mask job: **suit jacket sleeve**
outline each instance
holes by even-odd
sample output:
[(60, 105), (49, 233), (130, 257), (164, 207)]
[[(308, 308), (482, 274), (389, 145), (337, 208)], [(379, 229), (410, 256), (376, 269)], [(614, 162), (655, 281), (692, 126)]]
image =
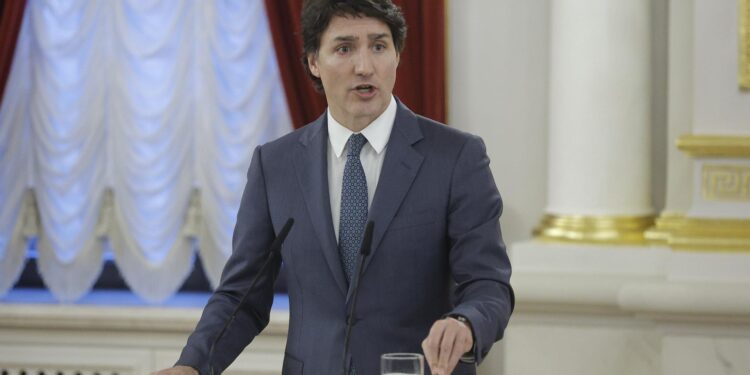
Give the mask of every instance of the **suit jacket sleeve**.
[(502, 212), (502, 201), (489, 167), (489, 162), (484, 144), (479, 137), (472, 136), (462, 148), (453, 170), (448, 216), (448, 235), (450, 239), (450, 264), (452, 276), (456, 284), (455, 290), (456, 306), (448, 315), (463, 315), (471, 324), (475, 340), (475, 360), (479, 364), (489, 351), (493, 343), (501, 339), (514, 306), (514, 294), (510, 285), (511, 267), (502, 238), (499, 223), (499, 218)]
[[(260, 272), (260, 268), (267, 256), (267, 250), (274, 237), (274, 229), (270, 218), (260, 146), (254, 152), (247, 176), (247, 182), (242, 198), (233, 235), (233, 251), (224, 268), (220, 284), (206, 305), (201, 318), (194, 332), (190, 336), (177, 364), (194, 367), (202, 374), (208, 374), (208, 353), (211, 345), (250, 284), (252, 279)], [(268, 324), (273, 297), (273, 285), (280, 268), (280, 256), (275, 261), (260, 278), (257, 285), (248, 295), (233, 322), (216, 346), (213, 357), (214, 371), (220, 374), (261, 331)]]

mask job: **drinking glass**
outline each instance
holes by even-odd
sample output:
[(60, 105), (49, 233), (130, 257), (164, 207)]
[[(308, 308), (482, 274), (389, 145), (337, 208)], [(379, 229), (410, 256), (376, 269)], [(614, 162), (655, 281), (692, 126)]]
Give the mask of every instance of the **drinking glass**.
[(386, 353), (381, 356), (381, 375), (423, 375), (424, 371), (424, 359), (423, 355), (415, 353)]

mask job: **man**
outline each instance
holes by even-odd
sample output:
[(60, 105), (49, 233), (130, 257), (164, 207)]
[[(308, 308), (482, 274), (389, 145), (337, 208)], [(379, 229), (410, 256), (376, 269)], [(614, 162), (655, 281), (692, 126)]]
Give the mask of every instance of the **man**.
[[(351, 302), (356, 259), (366, 221), (374, 222), (372, 252), (364, 266), (354, 318), (347, 372), (359, 375), (379, 374), (379, 356), (388, 352), (424, 352), (431, 374), (475, 374), (475, 367), (502, 336), (513, 308), (513, 293), (509, 284), (510, 266), (501, 237), (498, 221), (502, 208), (482, 140), (416, 115), (391, 95), (407, 28), (400, 10), (388, 0), (312, 0), (305, 3), (302, 18), (305, 65), (315, 85), (327, 95), (328, 111), (314, 122), (275, 141), (255, 149), (235, 229), (232, 254), (225, 267), (221, 281), (175, 367), (156, 374), (208, 374), (208, 350), (253, 277), (258, 275), (270, 243), (289, 217), (296, 221), (280, 253), (289, 272), (290, 323), (282, 374), (341, 374), (348, 306)], [(253, 338), (268, 324), (274, 281), (280, 267), (278, 260), (250, 293), (234, 323), (218, 343), (211, 363), (217, 373), (227, 367)]]

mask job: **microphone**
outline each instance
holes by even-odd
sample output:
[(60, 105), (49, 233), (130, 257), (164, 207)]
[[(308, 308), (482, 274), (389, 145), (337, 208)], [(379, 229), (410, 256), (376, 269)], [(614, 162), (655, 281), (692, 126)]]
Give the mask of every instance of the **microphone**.
[(352, 302), (348, 314), (347, 326), (344, 344), (344, 354), (342, 362), (342, 375), (348, 375), (347, 370), (347, 358), (349, 350), (349, 344), (352, 326), (355, 312), (359, 286), (363, 272), (363, 265), (365, 260), (370, 253), (373, 234), (374, 223), (370, 220), (366, 225), (363, 239), (361, 246), (357, 269), (352, 295)]
[(268, 255), (265, 261), (242, 296), (235, 308), (217, 336), (211, 344), (207, 358), (209, 366), (209, 371), (211, 375), (214, 375), (215, 373), (212, 361), (215, 348), (217, 344), (226, 332), (229, 326), (231, 325), (249, 293), (254, 288), (260, 277), (266, 270), (271, 261), (276, 255), (281, 247), (289, 232), (294, 223), (294, 218), (289, 218), (284, 225), (269, 248)]

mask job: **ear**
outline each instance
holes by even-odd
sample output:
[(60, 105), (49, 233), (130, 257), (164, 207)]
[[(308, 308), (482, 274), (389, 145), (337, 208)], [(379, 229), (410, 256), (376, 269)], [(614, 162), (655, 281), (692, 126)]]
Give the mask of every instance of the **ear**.
[(320, 78), (320, 71), (318, 66), (317, 55), (316, 53), (309, 53), (307, 56), (308, 65), (311, 72), (315, 77)]

